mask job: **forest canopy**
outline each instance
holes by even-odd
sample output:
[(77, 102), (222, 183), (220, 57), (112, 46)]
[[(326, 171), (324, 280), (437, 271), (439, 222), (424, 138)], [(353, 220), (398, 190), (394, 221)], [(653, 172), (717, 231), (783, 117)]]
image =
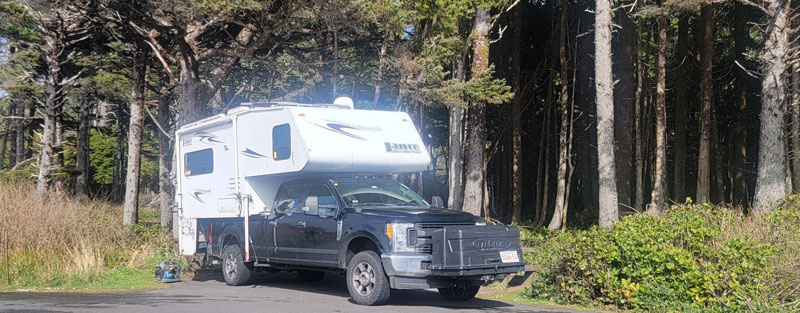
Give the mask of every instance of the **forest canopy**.
[(329, 103), (340, 95), (352, 98), (357, 109), (402, 110), (411, 114), (433, 161), (428, 171), (399, 174), (399, 179), (425, 196), (441, 195), (450, 206), (494, 220), (557, 228), (612, 225), (620, 216), (645, 211), (656, 213), (670, 205), (688, 202), (728, 204), (753, 213), (769, 211), (781, 197), (800, 190), (800, 123), (797, 61), (795, 3), (791, 1), (581, 1), (404, 1), (226, 1), (0, 0), (0, 29), (2, 93), (0, 100), (0, 167), (13, 172), (34, 172), (39, 198), (57, 190), (82, 198), (103, 196), (126, 205), (126, 223), (135, 223), (140, 192), (159, 192), (164, 226), (170, 224), (170, 206), (173, 201), (173, 135), (177, 127), (252, 101), (294, 101), (304, 103)]

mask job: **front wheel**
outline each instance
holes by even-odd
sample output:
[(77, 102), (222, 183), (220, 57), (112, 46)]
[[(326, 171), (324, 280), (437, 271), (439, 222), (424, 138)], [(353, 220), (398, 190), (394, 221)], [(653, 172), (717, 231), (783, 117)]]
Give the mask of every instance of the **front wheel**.
[(467, 287), (465, 286), (459, 286), (444, 288), (438, 288), (440, 295), (446, 299), (452, 301), (466, 301), (474, 298), (480, 289), (480, 285)]
[(353, 256), (348, 266), (347, 275), (347, 282), (348, 290), (354, 302), (361, 305), (377, 305), (385, 303), (390, 298), (390, 287), (388, 279), (382, 267), (382, 264), (378, 254), (373, 251), (363, 251)]
[(229, 285), (234, 286), (238, 286), (246, 284), (249, 282), (251, 274), (251, 269), (244, 263), (243, 252), (237, 244), (232, 244), (225, 247), (223, 254), (223, 260), (222, 269), (225, 282)]

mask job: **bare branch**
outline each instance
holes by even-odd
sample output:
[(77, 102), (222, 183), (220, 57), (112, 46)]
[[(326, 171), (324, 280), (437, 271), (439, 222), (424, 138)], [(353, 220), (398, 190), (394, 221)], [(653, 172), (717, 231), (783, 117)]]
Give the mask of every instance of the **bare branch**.
[(167, 137), (170, 141), (173, 141), (173, 136), (165, 130), (149, 109), (147, 105), (143, 105), (148, 115), (157, 127), (161, 133)]
[(772, 12), (765, 7), (753, 1), (749, 0), (738, 0), (741, 2), (746, 5), (748, 5), (756, 8), (760, 10), (768, 16), (772, 16)]

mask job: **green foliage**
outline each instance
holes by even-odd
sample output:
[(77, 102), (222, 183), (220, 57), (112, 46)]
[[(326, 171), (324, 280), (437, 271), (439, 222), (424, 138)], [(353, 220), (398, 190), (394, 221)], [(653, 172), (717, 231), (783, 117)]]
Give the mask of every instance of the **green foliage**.
[(92, 173), (92, 179), (94, 183), (104, 185), (109, 185), (113, 183), (114, 167), (114, 158), (116, 154), (116, 149), (118, 149), (115, 136), (107, 135), (95, 129), (92, 128), (90, 138), (90, 155), (89, 160)]
[[(774, 287), (778, 284), (772, 279), (780, 256), (787, 253), (800, 253), (797, 245), (776, 244), (799, 237), (800, 221), (797, 206), (789, 207), (764, 217), (750, 218), (730, 209), (701, 205), (672, 208), (660, 217), (639, 214), (626, 217), (610, 229), (593, 228), (589, 230), (552, 234), (544, 232), (525, 232), (524, 242), (537, 249), (537, 253), (525, 255), (526, 261), (542, 267), (542, 272), (530, 287), (532, 297), (550, 298), (560, 302), (582, 304), (599, 303), (625, 309), (639, 309), (649, 311), (713, 311), (726, 312), (747, 311), (758, 305), (767, 308), (774, 308), (788, 300), (774, 297)], [(781, 235), (772, 231), (777, 227), (790, 233)], [(788, 299), (797, 299), (797, 295), (789, 295)]]
[(35, 181), (38, 173), (38, 169), (32, 165), (29, 165), (24, 167), (13, 170), (0, 170), (0, 184), (15, 183), (27, 183)]
[(41, 35), (34, 30), (35, 21), (25, 7), (14, 1), (0, 1), (0, 37), (9, 37), (23, 41), (36, 43), (41, 41)]
[(473, 104), (482, 102), (492, 104), (501, 104), (506, 103), (512, 100), (514, 96), (510, 86), (506, 84), (505, 79), (499, 78), (493, 78), (494, 70), (494, 65), (490, 65), (489, 69), (485, 71), (465, 82), (461, 82), (457, 80), (449, 80), (445, 82), (443, 88), (435, 90), (435, 94), (438, 100), (448, 105), (458, 105), (465, 106), (471, 103)]

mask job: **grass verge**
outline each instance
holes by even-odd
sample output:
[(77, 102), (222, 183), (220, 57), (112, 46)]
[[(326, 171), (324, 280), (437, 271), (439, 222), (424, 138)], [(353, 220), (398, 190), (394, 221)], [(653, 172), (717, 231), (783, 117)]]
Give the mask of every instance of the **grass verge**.
[(155, 265), (164, 260), (180, 260), (175, 253), (175, 245), (169, 232), (157, 225), (124, 227), (122, 223), (122, 208), (105, 202), (95, 201), (80, 202), (66, 195), (54, 194), (40, 201), (31, 198), (35, 193), (33, 185), (22, 183), (0, 185), (0, 243), (4, 232), (8, 232), (9, 240), (8, 259), (5, 255), (6, 251), (0, 252), (0, 290), (35, 290), (39, 291), (54, 290), (133, 290), (155, 288), (161, 286), (153, 281), (152, 271)]

